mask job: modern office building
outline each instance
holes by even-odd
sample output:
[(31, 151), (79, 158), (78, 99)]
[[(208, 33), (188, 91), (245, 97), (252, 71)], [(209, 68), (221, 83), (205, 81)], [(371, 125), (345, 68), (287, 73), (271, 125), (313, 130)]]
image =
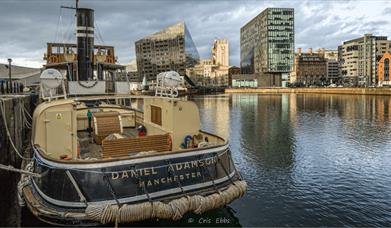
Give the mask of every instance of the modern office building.
[(374, 36), (371, 34), (365, 34), (364, 36), (356, 39), (345, 41), (338, 49), (338, 53), (342, 76), (345, 83), (354, 86), (371, 86), (377, 84), (377, 71), (378, 65), (377, 63), (384, 54), (391, 46), (391, 41), (387, 40), (387, 36)]
[(340, 75), (338, 57), (338, 50), (324, 50), (323, 48), (324, 56), (326, 58), (327, 64), (327, 74), (326, 79), (327, 77), (327, 83), (333, 84), (338, 83), (340, 83), (340, 79), (341, 79)]
[(267, 8), (262, 12), (241, 28), (240, 41), (240, 65), (242, 74), (256, 74), (259, 79), (258, 86), (281, 86), (281, 80), (288, 77), (287, 76), (292, 69), (294, 57), (294, 8)]
[(141, 39), (135, 42), (136, 49), (137, 69), (140, 79), (141, 79), (145, 76), (149, 80), (155, 80), (158, 73), (172, 70), (176, 71), (181, 75), (185, 75), (186, 71), (186, 68), (192, 67), (199, 62), (199, 55), (188, 29), (184, 22), (180, 22), (163, 30)]
[(337, 60), (331, 59), (326, 59), (327, 63), (327, 82), (331, 84), (341, 83), (340, 78), (341, 80), (339, 68), (339, 63)]
[(311, 85), (323, 85), (327, 83), (327, 61), (325, 57), (325, 53), (323, 49), (321, 49), (317, 52), (313, 52), (312, 48), (308, 49), (307, 53), (303, 53), (299, 47), (294, 60), (293, 70), (290, 75), (290, 83), (299, 83), (306, 86)]

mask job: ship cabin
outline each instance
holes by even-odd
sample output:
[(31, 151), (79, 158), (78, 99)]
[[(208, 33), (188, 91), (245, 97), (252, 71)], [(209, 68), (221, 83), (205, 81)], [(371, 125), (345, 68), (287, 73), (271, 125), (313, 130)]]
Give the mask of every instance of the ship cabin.
[(191, 151), (224, 145), (228, 142), (217, 136), (201, 131), (198, 107), (192, 102), (176, 98), (149, 97), (137, 98), (124, 98), (111, 96), (106, 98), (78, 98), (52, 101), (44, 103), (37, 107), (34, 114), (32, 141), (34, 148), (44, 157), (53, 160), (67, 162), (91, 162), (103, 160), (122, 159), (128, 159), (172, 153)]
[[(130, 94), (129, 81), (129, 77), (126, 72), (126, 67), (117, 63), (117, 58), (115, 55), (115, 50), (113, 46), (103, 45), (94, 45), (87, 62), (81, 65), (79, 60), (77, 44), (67, 43), (47, 43), (47, 50), (43, 58), (47, 62), (44, 66), (45, 69), (55, 69), (60, 71), (66, 78), (68, 86), (68, 93), (71, 95), (79, 94), (85, 88), (93, 88), (91, 93), (100, 94)], [(89, 81), (80, 77), (80, 68), (84, 67), (87, 66), (91, 68)]]

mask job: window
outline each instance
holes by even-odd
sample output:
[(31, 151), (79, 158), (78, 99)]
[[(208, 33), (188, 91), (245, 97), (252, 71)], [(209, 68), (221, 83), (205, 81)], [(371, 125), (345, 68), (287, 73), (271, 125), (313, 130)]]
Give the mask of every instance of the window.
[(161, 126), (162, 124), (162, 114), (161, 107), (153, 106), (151, 104), (151, 122), (157, 124)]
[(389, 58), (386, 58), (384, 61), (384, 81), (389, 81), (390, 79), (390, 62)]

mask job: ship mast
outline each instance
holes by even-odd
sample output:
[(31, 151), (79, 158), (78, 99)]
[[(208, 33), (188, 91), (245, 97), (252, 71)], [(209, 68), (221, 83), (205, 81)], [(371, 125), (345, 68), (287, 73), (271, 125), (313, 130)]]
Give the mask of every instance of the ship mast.
[(76, 0), (76, 7), (61, 6), (61, 8), (73, 9), (76, 10), (76, 29), (77, 47), (78, 81), (87, 81), (93, 79), (93, 71), (94, 49), (94, 10), (87, 8), (79, 8), (79, 0)]

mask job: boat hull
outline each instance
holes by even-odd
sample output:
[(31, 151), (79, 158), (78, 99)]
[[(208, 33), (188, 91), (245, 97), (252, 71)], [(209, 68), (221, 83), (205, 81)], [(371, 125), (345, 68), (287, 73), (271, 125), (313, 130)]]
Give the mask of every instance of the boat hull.
[[(227, 145), (217, 147), (178, 153), (116, 161), (84, 164), (73, 164), (59, 163), (45, 159), (35, 148), (34, 155), (34, 172), (41, 174), (40, 178), (35, 177), (29, 178), (28, 193), (24, 193), (24, 197), (32, 197), (46, 210), (52, 211), (54, 215), (47, 217), (48, 213), (34, 212), (38, 217), (53, 224), (66, 225), (78, 225), (89, 224), (94, 225), (98, 222), (91, 220), (84, 214), (87, 207), (98, 207), (104, 205), (136, 205), (148, 202), (169, 202), (176, 199), (198, 195), (205, 196), (225, 190), (241, 179), (239, 174), (236, 170), (231, 157), (231, 153)], [(30, 210), (38, 210), (29, 205)], [(73, 217), (69, 212), (75, 213)]]

